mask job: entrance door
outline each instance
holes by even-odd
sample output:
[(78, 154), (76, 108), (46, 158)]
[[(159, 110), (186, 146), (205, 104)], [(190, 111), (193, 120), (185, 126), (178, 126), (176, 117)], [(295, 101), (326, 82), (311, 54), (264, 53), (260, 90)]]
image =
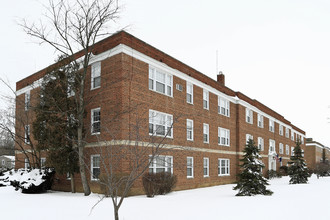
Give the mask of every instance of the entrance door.
[(275, 160), (274, 156), (270, 155), (269, 158), (269, 170), (273, 170), (276, 171), (276, 158)]

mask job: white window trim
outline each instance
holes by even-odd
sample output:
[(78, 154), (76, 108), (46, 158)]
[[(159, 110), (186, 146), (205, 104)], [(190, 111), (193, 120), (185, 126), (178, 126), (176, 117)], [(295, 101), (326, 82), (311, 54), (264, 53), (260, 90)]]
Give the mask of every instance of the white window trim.
[(264, 119), (263, 115), (259, 114), (258, 115), (258, 126), (259, 128), (263, 128), (264, 126)]
[[(149, 136), (156, 136), (170, 138), (172, 139), (174, 135), (173, 128), (173, 116), (170, 114), (165, 113), (150, 109), (149, 110), (149, 124), (147, 125), (152, 124), (153, 126), (154, 133), (147, 132), (149, 133)], [(154, 119), (157, 114), (164, 115), (165, 117), (165, 135), (163, 135), (157, 134), (156, 123), (155, 125)], [(168, 126), (171, 129), (170, 134), (168, 134), (169, 132)], [(155, 116), (150, 116), (153, 115)], [(171, 124), (168, 124), (169, 123)]]
[[(94, 178), (93, 175), (93, 169), (95, 168), (99, 168), (100, 170), (101, 171), (100, 165), (99, 167), (94, 167), (93, 162), (93, 158), (95, 157), (99, 157), (100, 159), (100, 164), (101, 166), (101, 159), (99, 154), (93, 154), (95, 155), (91, 155), (91, 161), (90, 159), (91, 167), (91, 173), (90, 171), (91, 175), (91, 181), (96, 181), (100, 179), (98, 178)], [(99, 173), (101, 174), (101, 172)]]
[(282, 154), (284, 153), (284, 146), (281, 142), (279, 145), (279, 153)]
[(289, 128), (287, 127), (285, 127), (285, 137), (288, 138), (289, 138)]
[(274, 133), (275, 129), (275, 124), (274, 120), (270, 119), (269, 120), (269, 131)]
[[(276, 144), (275, 140), (269, 139), (269, 153), (277, 152), (276, 151)], [(272, 150), (271, 152), (271, 146), (275, 147), (274, 148), (273, 152)]]
[[(194, 141), (194, 125), (193, 120), (189, 119), (187, 119), (187, 124), (186, 122), (187, 130), (187, 140), (190, 141)], [(188, 122), (191, 122), (191, 138), (188, 137)]]
[[(209, 133), (209, 124), (203, 123), (203, 139), (203, 143), (209, 143), (209, 138), (210, 140)], [(205, 141), (204, 136), (206, 134), (207, 136), (207, 141)], [(205, 130), (204, 128), (208, 129), (207, 130), (207, 133), (205, 133), (204, 134)]]
[(31, 144), (31, 140), (30, 137), (31, 139), (30, 129), (30, 125), (25, 125), (24, 128), (24, 144)]
[[(230, 103), (227, 99), (223, 98), (220, 96), (218, 96), (218, 114), (225, 115), (223, 116), (230, 117)], [(224, 113), (223, 114), (222, 109), (224, 109)]]
[(283, 136), (284, 131), (283, 126), (284, 125), (279, 125), (279, 135)]
[[(187, 178), (194, 178), (194, 158), (192, 157), (187, 157)], [(188, 168), (192, 169), (191, 170), (191, 174), (193, 175), (189, 176), (188, 175)], [(188, 164), (188, 159), (191, 159), (191, 164), (189, 167)]]
[[(156, 158), (160, 157), (164, 158), (165, 166), (164, 165), (165, 170), (170, 168), (170, 171), (172, 175), (173, 173), (173, 156), (158, 155), (158, 156), (154, 156), (153, 161), (152, 163), (151, 161), (149, 168), (149, 173), (151, 168), (152, 169), (152, 173), (156, 173), (157, 168), (162, 168), (164, 167), (157, 166)], [(167, 160), (169, 157), (170, 161), (171, 164), (169, 165)], [(153, 157), (151, 156), (153, 155), (149, 155), (149, 158)]]
[[(258, 148), (260, 151), (264, 151), (264, 139), (262, 137), (258, 137)], [(259, 146), (260, 145), (262, 146)]]
[[(208, 157), (204, 157), (203, 160), (203, 177), (209, 177), (209, 158)], [(204, 173), (204, 169), (207, 168), (207, 174), (205, 175)], [(204, 160), (208, 161), (207, 162), (205, 167)]]
[(291, 132), (291, 140), (294, 141), (294, 135), (295, 135), (292, 129)]
[[(209, 91), (208, 91), (204, 89), (203, 90), (203, 109), (209, 110)], [(207, 105), (205, 108), (204, 104), (204, 101), (206, 101)]]
[(29, 169), (30, 167), (29, 161), (28, 158), (25, 158), (24, 161), (24, 167), (25, 169)]
[[(218, 158), (218, 176), (230, 176), (230, 159), (222, 158)], [(221, 170), (222, 166), (221, 161), (223, 160), (227, 161), (224, 163), (226, 163), (225, 168), (226, 169), (228, 165), (228, 173), (222, 174)]]
[(100, 121), (100, 132), (93, 132), (93, 127), (94, 119), (93, 115), (94, 117), (94, 112), (96, 111), (100, 111), (100, 118), (101, 116), (101, 108), (99, 107), (97, 108), (91, 109), (91, 135), (97, 135), (101, 133), (101, 118)]
[(40, 165), (43, 169), (45, 166), (46, 160), (47, 159), (43, 157), (41, 158), (40, 159)]
[[(101, 62), (96, 62), (92, 64), (91, 65), (91, 90), (97, 89), (101, 87), (101, 74), (102, 76)], [(100, 70), (99, 76), (100, 78), (100, 85), (95, 87), (94, 86), (94, 78), (98, 77), (97, 75), (96, 77), (93, 70), (96, 68), (99, 68)]]
[[(186, 97), (187, 101), (186, 99), (187, 103), (192, 104), (193, 104), (193, 96), (194, 98), (193, 93), (193, 84), (189, 82), (186, 82)], [(188, 102), (187, 95), (188, 94), (192, 95), (191, 96), (191, 102)], [(188, 86), (191, 86), (191, 93), (188, 93)]]
[(286, 155), (290, 155), (290, 149), (289, 145), (286, 145), (286, 150), (285, 148), (286, 152)]
[(25, 111), (28, 111), (30, 108), (31, 103), (31, 99), (30, 90), (29, 90), (25, 92), (25, 103), (24, 101), (25, 105), (24, 103), (25, 109)]
[(291, 147), (291, 156), (294, 156), (294, 147)]
[[(160, 94), (165, 95), (169, 97), (173, 97), (173, 75), (167, 72), (151, 66), (149, 64), (149, 75), (148, 80), (151, 79), (153, 80), (153, 86), (152, 90), (149, 86), (149, 82), (148, 81), (148, 86), (149, 90), (153, 91)], [(158, 72), (165, 75), (165, 92), (163, 93), (161, 92), (156, 90), (156, 82), (158, 82), (156, 79), (156, 76), (157, 72)], [(168, 95), (168, 85), (170, 88), (170, 94), (172, 95)], [(153, 70), (152, 75), (153, 78), (150, 78), (151, 74), (151, 70), (152, 72)], [(159, 82), (159, 83), (163, 84), (163, 82)], [(170, 77), (170, 81), (169, 83), (169, 79)]]
[(250, 124), (253, 124), (253, 110), (248, 108), (246, 108), (246, 122)]
[(253, 136), (250, 134), (246, 134), (246, 144), (247, 144), (249, 139), (252, 139), (253, 141)]
[[(218, 145), (230, 147), (230, 131), (229, 129), (221, 128), (223, 127), (218, 127)], [(225, 140), (225, 144), (222, 144), (222, 138), (224, 138), (226, 139)], [(223, 137), (222, 136), (221, 134), (224, 132), (225, 134), (225, 136)]]

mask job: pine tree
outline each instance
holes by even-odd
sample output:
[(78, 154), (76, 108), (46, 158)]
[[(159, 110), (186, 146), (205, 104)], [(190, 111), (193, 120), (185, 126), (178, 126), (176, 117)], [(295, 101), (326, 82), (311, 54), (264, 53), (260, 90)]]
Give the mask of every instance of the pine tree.
[(239, 180), (237, 184), (233, 189), (239, 191), (235, 196), (251, 196), (260, 194), (265, 195), (271, 195), (274, 193), (271, 191), (266, 189), (266, 185), (269, 185), (267, 179), (263, 177), (261, 171), (264, 166), (263, 162), (259, 160), (261, 157), (259, 154), (259, 150), (252, 139), (249, 140), (245, 147), (244, 151), (244, 157), (240, 161), (244, 163), (239, 166), (244, 170), (238, 175)]
[(294, 149), (294, 155), (290, 157), (288, 172), (291, 179), (290, 179), (289, 183), (292, 184), (296, 184), (307, 183), (308, 181), (308, 177), (310, 177), (305, 161), (303, 157), (301, 148), (300, 146), (301, 142), (299, 140), (296, 142), (296, 146)]
[(74, 142), (76, 134), (77, 124), (75, 120), (76, 111), (75, 110), (75, 101), (74, 96), (67, 95), (70, 91), (67, 88), (73, 88), (74, 85), (69, 84), (74, 81), (68, 79), (73, 75), (73, 67), (66, 65), (67, 66), (50, 71), (44, 78), (40, 93), (40, 103), (35, 107), (36, 118), (33, 124), (33, 132), (34, 138), (38, 141), (37, 146), (38, 150), (41, 151), (47, 152), (47, 166), (54, 167), (56, 172), (60, 174), (70, 174), (71, 179), (72, 191), (73, 193), (75, 191), (73, 175), (74, 173), (79, 172), (78, 159), (78, 155), (74, 148)]

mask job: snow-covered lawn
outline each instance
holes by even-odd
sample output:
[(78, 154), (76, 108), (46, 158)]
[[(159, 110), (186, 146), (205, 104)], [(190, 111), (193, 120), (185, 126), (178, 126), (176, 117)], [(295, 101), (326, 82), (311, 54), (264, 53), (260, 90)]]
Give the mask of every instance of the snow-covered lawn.
[[(154, 198), (147, 198), (144, 196), (138, 196), (126, 198), (120, 210), (120, 219), (127, 220), (185, 220), (220, 219), (229, 220), (248, 219), (257, 220), (265, 219), (269, 220), (288, 219), (310, 220), (314, 219), (323, 220), (330, 220), (330, 177), (327, 177), (318, 179), (313, 175), (308, 184), (294, 185), (288, 185), (289, 177), (284, 177), (280, 179), (271, 180), (269, 188), (274, 192), (273, 196), (237, 197), (234, 196), (236, 192), (232, 190), (234, 185), (225, 185), (184, 191), (174, 192), (164, 196), (157, 196)], [(48, 220), (57, 219), (63, 220), (68, 219), (72, 220), (93, 219), (97, 220), (104, 219), (113, 219), (113, 213), (110, 199), (105, 199), (90, 213), (92, 206), (99, 200), (99, 195), (96, 194), (86, 197), (79, 193), (75, 194), (53, 191), (43, 194), (24, 194), (14, 191), (14, 187), (0, 187), (0, 219), (29, 219), (33, 220), (46, 219)]]

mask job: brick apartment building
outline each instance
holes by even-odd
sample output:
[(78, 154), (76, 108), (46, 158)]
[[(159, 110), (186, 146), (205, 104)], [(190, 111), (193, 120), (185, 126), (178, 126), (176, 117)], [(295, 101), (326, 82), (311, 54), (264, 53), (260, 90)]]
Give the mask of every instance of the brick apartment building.
[(330, 149), (327, 147), (316, 141), (311, 138), (306, 138), (306, 142), (305, 155), (306, 162), (309, 169), (313, 170), (316, 168), (316, 164), (323, 161), (323, 153), (327, 162), (330, 158)]
[[(161, 156), (164, 160), (162, 164), (153, 163), (149, 170), (160, 171), (169, 171), (177, 175), (178, 181), (176, 189), (186, 189), (234, 182), (239, 169), (238, 165), (247, 139), (252, 138), (261, 150), (262, 159), (266, 166), (263, 173), (269, 169), (278, 170), (281, 165), (286, 165), (293, 151), (296, 141), (300, 138), (304, 150), (305, 132), (292, 124), (281, 115), (256, 100), (252, 99), (240, 92), (233, 91), (225, 85), (225, 76), (221, 74), (214, 80), (124, 31), (121, 31), (97, 43), (94, 48), (84, 93), (92, 100), (86, 107), (87, 116), (85, 121), (87, 146), (86, 155), (86, 162), (92, 172), (100, 173), (100, 154), (92, 150), (101, 143), (97, 140), (103, 139), (102, 146), (107, 148), (109, 141), (115, 140), (122, 143), (126, 140), (132, 140), (131, 131), (137, 117), (141, 118), (139, 126), (142, 135), (139, 139), (140, 146), (149, 141), (151, 134), (156, 134), (160, 138), (168, 132), (173, 121), (173, 127), (166, 138), (166, 145), (171, 146), (184, 147), (179, 150), (172, 150)], [(33, 115), (32, 111), (26, 106), (33, 105), (33, 98), (38, 96), (40, 80), (46, 71), (42, 70), (16, 83), (17, 95), (16, 115)], [(32, 119), (26, 121), (25, 125), (16, 124), (16, 131), (26, 136), (30, 134)], [(136, 106), (136, 111), (121, 115), (118, 120), (107, 122), (117, 112), (123, 111), (128, 106)], [(59, 178), (55, 185), (55, 189), (70, 190), (70, 182), (64, 178)], [(16, 150), (16, 167), (24, 166), (25, 155)], [(98, 186), (92, 173), (89, 178), (93, 192), (99, 190)], [(77, 191), (82, 189), (77, 175)], [(108, 133), (112, 130), (116, 130), (116, 136)], [(123, 163), (123, 170), (127, 168), (127, 163)]]

